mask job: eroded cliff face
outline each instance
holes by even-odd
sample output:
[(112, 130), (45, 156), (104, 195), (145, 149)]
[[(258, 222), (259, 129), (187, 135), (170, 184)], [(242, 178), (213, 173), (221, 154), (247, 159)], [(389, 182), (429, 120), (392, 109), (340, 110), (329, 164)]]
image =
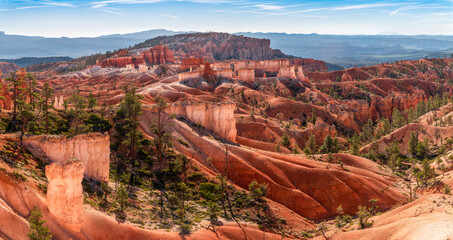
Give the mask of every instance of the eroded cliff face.
[(147, 64), (154, 65), (171, 63), (175, 62), (174, 56), (172, 51), (165, 46), (160, 46), (160, 45), (151, 48), (148, 50), (142, 52), (138, 55), (131, 55), (127, 52), (118, 52), (116, 57), (109, 58), (102, 61), (99, 65), (104, 68), (110, 67), (121, 68), (127, 67), (138, 68), (142, 67)]
[(176, 103), (167, 109), (167, 113), (174, 114), (185, 117), (190, 121), (201, 125), (205, 128), (212, 131), (221, 137), (231, 141), (235, 141), (237, 133), (236, 125), (236, 121), (234, 117), (234, 111), (236, 107), (236, 104), (232, 103), (199, 102), (187, 102), (183, 103)]
[(63, 162), (69, 159), (77, 158), (82, 162), (85, 168), (84, 173), (85, 177), (101, 181), (108, 181), (109, 177), (110, 151), (110, 142), (108, 134), (94, 133), (78, 135), (72, 138), (65, 136), (30, 136), (24, 138), (24, 143), (33, 149), (37, 149), (43, 152), (51, 160), (55, 162)]
[(4, 62), (0, 62), (0, 72), (8, 73), (14, 71), (18, 70), (20, 67), (19, 68), (16, 64), (12, 63)]
[(59, 222), (76, 231), (80, 231), (83, 226), (84, 221), (83, 194), (82, 182), (84, 175), (84, 167), (82, 161), (75, 159), (71, 159), (63, 162), (55, 162), (46, 166), (45, 173), (49, 182), (46, 197), (47, 206), (51, 214), (57, 218)]

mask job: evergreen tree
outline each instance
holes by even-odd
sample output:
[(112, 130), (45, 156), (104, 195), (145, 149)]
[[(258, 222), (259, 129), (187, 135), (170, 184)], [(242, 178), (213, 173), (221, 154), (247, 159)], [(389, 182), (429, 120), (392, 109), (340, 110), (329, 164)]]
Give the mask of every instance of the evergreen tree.
[(418, 143), (419, 143), (417, 134), (415, 132), (411, 131), (408, 145), (409, 145), (408, 148), (409, 152), (413, 158), (414, 157), (417, 156), (417, 147)]
[(27, 73), (24, 79), (26, 79), (27, 88), (28, 94), (29, 102), (32, 107), (32, 110), (34, 110), (36, 106), (37, 100), (36, 102), (37, 97), (39, 101), (39, 96), (37, 92), (36, 91), (37, 82), (35, 77), (32, 74), (28, 73)]
[(45, 129), (46, 134), (49, 134), (49, 125), (50, 127), (49, 120), (49, 109), (53, 108), (52, 107), (51, 100), (53, 96), (53, 90), (50, 86), (49, 83), (45, 83), (43, 87), (41, 95), (42, 103), (41, 102), (42, 109), (44, 113)]
[(160, 96), (156, 96), (154, 99), (155, 103), (152, 108), (157, 111), (157, 120), (152, 123), (151, 126), (152, 132), (158, 136), (154, 140), (154, 145), (156, 149), (157, 155), (157, 159), (162, 169), (164, 162), (164, 153), (167, 148), (172, 145), (171, 140), (171, 134), (164, 132), (164, 128), (171, 125), (171, 120), (175, 118), (175, 116), (171, 115), (167, 117), (164, 116), (163, 111), (169, 106), (164, 98)]
[(394, 129), (397, 129), (405, 125), (405, 120), (403, 114), (397, 109), (395, 109), (392, 114), (392, 124)]
[(88, 98), (88, 107), (92, 113), (94, 106), (95, 108), (98, 104), (97, 100), (90, 91), (90, 94)]
[(71, 119), (71, 128), (70, 130), (71, 134), (75, 135), (88, 132), (89, 131), (89, 127), (88, 126), (84, 124), (84, 122), (88, 116), (88, 114), (85, 110), (86, 106), (86, 100), (84, 97), (80, 96), (76, 93), (73, 93), (67, 100), (71, 105), (72, 107), (67, 109), (66, 112)]
[(42, 220), (42, 212), (37, 208), (35, 208), (31, 213), (31, 215), (29, 220), (30, 228), (30, 232), (26, 235), (28, 236), (30, 240), (51, 240), (52, 236), (49, 229), (44, 225), (47, 221)]
[(287, 133), (284, 133), (282, 137), (280, 142), (282, 146), (288, 148), (288, 150), (291, 144), (290, 139)]
[(358, 136), (355, 132), (351, 139), (351, 153), (354, 155), (358, 155), (359, 153), (360, 141)]
[(382, 122), (383, 135), (387, 135), (388, 134), (392, 131), (392, 127), (388, 118), (384, 118)]
[(418, 142), (416, 149), (417, 155), (420, 158), (418, 159), (422, 159), (426, 158), (429, 152), (429, 147), (428, 140), (426, 137), (423, 142)]
[(116, 195), (116, 201), (120, 207), (120, 210), (123, 211), (126, 209), (128, 202), (128, 198), (129, 198), (126, 187), (122, 184), (121, 183), (117, 190)]
[(136, 160), (136, 156), (139, 146), (140, 135), (138, 127), (139, 125), (139, 118), (142, 113), (142, 104), (140, 100), (144, 97), (136, 94), (136, 89), (128, 85), (124, 88), (125, 96), (123, 100), (119, 106), (119, 112), (124, 114), (124, 127), (126, 138), (123, 142), (128, 148), (128, 154), (129, 160), (132, 166), (129, 184), (132, 185), (134, 184), (135, 170)]
[(398, 160), (400, 153), (399, 147), (397, 141), (393, 141), (389, 147), (387, 148), (387, 152), (388, 164), (394, 173), (398, 164)]
[(315, 135), (311, 134), (309, 138), (307, 143), (306, 143), (304, 148), (303, 150), (306, 156), (312, 156), (317, 153), (317, 150), (316, 139)]
[(372, 140), (374, 135), (373, 134), (373, 121), (370, 119), (369, 118), (367, 122), (364, 126), (362, 130), (362, 132), (359, 137), (362, 142), (368, 142)]
[(338, 152), (339, 143), (337, 137), (333, 138), (329, 135), (327, 135), (322, 146), (321, 147), (321, 152), (324, 153), (334, 153)]
[(5, 79), (10, 82), (12, 93), (13, 109), (13, 113), (12, 118), (6, 130), (6, 132), (13, 132), (18, 130), (17, 125), (19, 125), (17, 118), (18, 112), (23, 105), (25, 104), (26, 96), (25, 92), (26, 90), (26, 84), (24, 80), (26, 75), (24, 69), (23, 69), (13, 72), (10, 73), (10, 77), (9, 77)]

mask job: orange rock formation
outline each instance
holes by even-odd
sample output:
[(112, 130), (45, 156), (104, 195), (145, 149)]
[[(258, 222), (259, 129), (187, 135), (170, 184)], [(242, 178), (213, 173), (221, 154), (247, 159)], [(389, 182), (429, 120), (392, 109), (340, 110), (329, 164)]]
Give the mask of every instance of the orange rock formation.
[(84, 222), (83, 191), (81, 183), (84, 175), (84, 169), (83, 164), (80, 160), (74, 159), (70, 159), (62, 162), (56, 162), (46, 166), (46, 176), (49, 182), (47, 190), (46, 199), (47, 205), (51, 214), (55, 216), (62, 224), (67, 226), (74, 231), (80, 231)]
[(30, 136), (24, 138), (24, 143), (30, 146), (30, 148), (41, 151), (51, 160), (55, 162), (65, 162), (66, 160), (76, 158), (82, 161), (85, 169), (85, 177), (102, 181), (108, 181), (109, 177), (110, 151), (110, 144), (109, 135), (98, 133), (92, 133), (90, 134), (84, 134), (69, 138), (65, 136)]

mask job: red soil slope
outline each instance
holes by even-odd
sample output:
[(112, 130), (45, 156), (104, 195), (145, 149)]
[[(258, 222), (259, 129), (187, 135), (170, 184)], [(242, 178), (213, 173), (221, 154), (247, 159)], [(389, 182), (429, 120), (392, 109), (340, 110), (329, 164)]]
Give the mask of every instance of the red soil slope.
[(333, 236), (331, 240), (348, 240), (352, 239), (371, 240), (424, 240), (428, 239), (433, 240), (440, 240), (451, 239), (453, 235), (453, 207), (453, 197), (447, 195), (436, 194), (423, 197), (410, 203), (378, 216), (371, 219), (374, 222), (371, 228), (357, 231), (340, 233)]

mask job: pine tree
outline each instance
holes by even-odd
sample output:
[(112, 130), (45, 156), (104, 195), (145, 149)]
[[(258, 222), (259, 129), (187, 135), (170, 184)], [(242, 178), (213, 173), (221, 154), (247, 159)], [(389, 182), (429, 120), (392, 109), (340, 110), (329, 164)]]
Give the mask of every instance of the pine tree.
[(53, 96), (53, 90), (50, 86), (49, 83), (45, 83), (43, 87), (41, 95), (42, 103), (41, 103), (44, 113), (45, 128), (46, 134), (49, 134), (49, 109), (53, 108), (52, 107), (52, 105), (50, 102)]
[(120, 206), (120, 210), (123, 211), (126, 209), (128, 201), (129, 196), (128, 195), (126, 187), (122, 184), (121, 183), (118, 189), (117, 188), (116, 197), (116, 201), (119, 205)]
[(360, 142), (359, 138), (355, 132), (351, 139), (351, 152), (353, 155), (357, 155), (359, 154), (359, 150)]
[(95, 108), (98, 104), (97, 100), (90, 91), (90, 94), (88, 98), (88, 107), (92, 113), (94, 106)]
[(72, 108), (68, 108), (67, 110), (67, 114), (68, 114), (72, 117), (71, 124), (71, 128), (70, 130), (71, 134), (75, 135), (88, 132), (89, 131), (89, 127), (84, 124), (84, 122), (88, 116), (87, 112), (85, 111), (86, 105), (86, 99), (83, 97), (78, 95), (78, 93), (73, 93), (67, 100), (72, 106)]
[(387, 135), (388, 134), (392, 131), (392, 127), (388, 118), (384, 118), (383, 122), (382, 120), (383, 135)]
[(387, 149), (387, 158), (389, 159), (388, 162), (389, 167), (391, 168), (394, 173), (398, 164), (398, 159), (400, 152), (399, 148), (398, 143), (397, 141), (393, 141), (389, 147)]
[(317, 150), (316, 139), (315, 135), (311, 134), (303, 150), (306, 156), (312, 156), (317, 153)]
[(329, 135), (327, 135), (322, 146), (321, 147), (321, 152), (324, 153), (334, 153), (338, 152), (339, 143), (337, 137), (333, 138)]
[(416, 148), (416, 153), (420, 160), (426, 158), (429, 152), (429, 147), (428, 140), (426, 137), (423, 142), (418, 142)]
[(125, 119), (124, 118), (125, 123), (124, 126), (126, 138), (123, 142), (128, 148), (128, 156), (131, 163), (132, 167), (129, 183), (130, 185), (134, 185), (136, 156), (139, 147), (139, 143), (140, 135), (138, 128), (139, 124), (139, 118), (142, 113), (142, 104), (140, 101), (144, 97), (136, 94), (136, 89), (128, 85), (124, 88), (125, 96), (123, 100), (120, 104), (118, 111), (124, 113)]
[(37, 84), (36, 78), (32, 75), (33, 74), (27, 73), (24, 79), (26, 79), (27, 88), (28, 94), (29, 102), (32, 107), (32, 110), (34, 110), (36, 106), (36, 99), (38, 98), (39, 101), (39, 96), (36, 92), (36, 88)]
[(416, 133), (412, 131), (411, 131), (408, 145), (409, 152), (413, 158), (414, 157), (417, 156), (417, 150), (416, 150), (419, 140), (418, 142), (418, 137)]
[(288, 150), (291, 144), (290, 139), (287, 133), (284, 133), (282, 137), (280, 142), (282, 146), (288, 148)]
[(26, 98), (25, 91), (26, 91), (25, 86), (26, 85), (24, 79), (26, 74), (24, 69), (18, 70), (20, 71), (10, 73), (10, 77), (6, 78), (6, 80), (10, 82), (10, 84), (12, 92), (13, 110), (13, 114), (10, 122), (6, 130), (6, 132), (13, 132), (18, 130), (17, 127), (18, 123), (17, 118), (18, 112), (23, 104), (25, 104), (25, 96)]
[(152, 108), (157, 111), (157, 120), (152, 123), (151, 126), (152, 132), (158, 136), (154, 140), (154, 145), (156, 149), (157, 155), (157, 159), (162, 169), (164, 163), (164, 153), (167, 147), (171, 145), (171, 134), (164, 132), (164, 128), (171, 125), (171, 120), (175, 118), (175, 116), (171, 115), (167, 117), (164, 117), (163, 112), (169, 106), (164, 98), (160, 96), (156, 96), (154, 99), (155, 103)]
[(51, 240), (52, 236), (49, 229), (44, 225), (47, 221), (42, 220), (42, 212), (37, 208), (35, 208), (31, 213), (31, 215), (29, 220), (30, 228), (30, 232), (26, 235), (28, 236), (30, 240)]
[(405, 120), (403, 114), (397, 109), (395, 109), (392, 114), (392, 124), (394, 129), (397, 129), (405, 125)]
[(360, 135), (360, 140), (363, 142), (368, 142), (373, 139), (374, 135), (373, 134), (373, 121), (370, 119), (369, 118), (367, 122), (364, 126)]

